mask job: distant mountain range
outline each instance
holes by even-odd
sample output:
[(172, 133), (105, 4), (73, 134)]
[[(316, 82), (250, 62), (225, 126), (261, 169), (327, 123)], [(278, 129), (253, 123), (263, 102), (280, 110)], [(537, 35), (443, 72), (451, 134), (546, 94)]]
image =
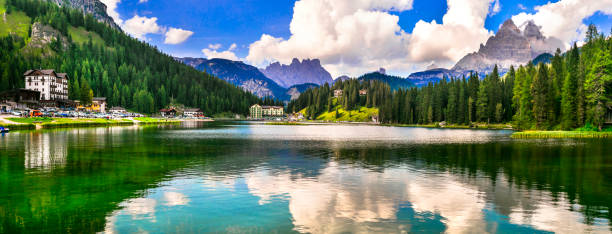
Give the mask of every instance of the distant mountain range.
[(415, 85), (419, 87), (424, 86), (431, 82), (435, 83), (445, 78), (456, 77), (460, 77), (464, 76), (468, 77), (472, 71), (458, 71), (441, 68), (435, 68), (437, 69), (432, 69), (420, 72), (413, 73), (406, 78), (411, 81)]
[[(368, 73), (356, 78), (360, 80), (379, 80), (387, 83), (394, 89), (425, 86), (429, 83), (434, 83), (446, 78), (468, 76), (474, 72), (479, 74), (483, 77), (492, 71), (493, 67), (497, 64), (501, 74), (505, 73), (511, 65), (516, 65), (524, 64), (532, 60), (536, 63), (544, 62), (550, 63), (551, 53), (563, 45), (559, 39), (545, 37), (540, 33), (540, 28), (531, 21), (522, 26), (523, 30), (516, 26), (512, 20), (507, 20), (502, 25), (496, 35), (489, 38), (485, 45), (481, 45), (478, 52), (471, 53), (462, 58), (452, 69), (436, 68), (410, 74), (407, 78), (387, 75), (383, 68), (376, 72)], [(329, 72), (324, 69), (318, 59), (292, 60), (291, 64), (285, 65), (277, 62), (271, 64), (264, 69), (260, 69), (244, 63), (221, 59), (185, 58), (176, 59), (199, 70), (205, 71), (255, 94), (260, 97), (270, 96), (283, 100), (295, 99), (308, 88), (320, 86), (326, 83), (332, 84), (340, 80), (352, 79), (347, 76), (341, 76), (333, 80)]]
[(275, 82), (264, 75), (255, 67), (239, 61), (234, 61), (223, 59), (209, 59), (211, 60), (200, 58), (179, 58), (178, 60), (197, 69), (197, 70), (204, 71), (239, 87), (256, 95), (259, 97), (274, 97), (283, 100), (288, 100), (290, 96), (286, 93), (287, 91), (285, 88), (280, 86)]
[(319, 59), (305, 59), (300, 62), (298, 59), (294, 58), (290, 65), (285, 65), (278, 62), (273, 63), (261, 70), (264, 75), (273, 80), (283, 87), (288, 87), (299, 84), (310, 83), (320, 85), (327, 83), (332, 84), (333, 80), (329, 72), (322, 67)]
[(377, 72), (368, 73), (363, 75), (358, 78), (358, 80), (365, 81), (378, 80), (386, 83), (390, 86), (392, 90), (396, 90), (400, 88), (408, 88), (416, 86), (408, 79), (403, 78), (395, 76), (388, 75), (380, 72), (381, 71), (377, 71)]

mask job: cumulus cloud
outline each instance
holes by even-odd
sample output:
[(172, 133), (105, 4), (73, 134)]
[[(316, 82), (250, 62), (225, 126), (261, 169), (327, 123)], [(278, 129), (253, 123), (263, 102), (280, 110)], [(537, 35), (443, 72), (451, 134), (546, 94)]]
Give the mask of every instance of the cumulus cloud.
[(519, 26), (532, 19), (537, 25), (542, 26), (542, 31), (545, 36), (552, 36), (560, 39), (568, 45), (574, 41), (583, 41), (587, 27), (582, 21), (586, 18), (594, 14), (599, 11), (605, 14), (612, 14), (612, 0), (561, 0), (561, 1), (547, 4), (535, 7), (535, 14), (521, 13), (512, 17), (513, 21)]
[(372, 71), (382, 66), (395, 73), (406, 73), (435, 62), (448, 66), (462, 56), (477, 49), (480, 43), (486, 40), (492, 33), (484, 29), (484, 23), (491, 4), (496, 0), (448, 0), (449, 9), (440, 25), (435, 21), (428, 23), (420, 20), (411, 36), (398, 25), (399, 17), (388, 12), (404, 11), (412, 9), (412, 1), (384, 1), (364, 0), (360, 1), (338, 0), (300, 0), (295, 3), (292, 21), (290, 25), (291, 38), (285, 39), (263, 34), (259, 40), (250, 45), (247, 59), (250, 63), (261, 66), (274, 61), (289, 63), (292, 58), (319, 58), (326, 69), (335, 76), (346, 74), (355, 76), (368, 71)]
[[(157, 24), (157, 19), (159, 18), (135, 15), (131, 18), (125, 21), (121, 19), (120, 15), (117, 11), (117, 6), (122, 0), (101, 0), (107, 7), (107, 13), (115, 22), (118, 25), (127, 33), (140, 40), (147, 40), (146, 35), (149, 34), (164, 34), (165, 38), (164, 44), (180, 44), (189, 38), (194, 33), (191, 31), (172, 27), (168, 30), (164, 27)], [(139, 3), (149, 2), (147, 0), (140, 0)]]
[(167, 44), (178, 44), (182, 43), (188, 39), (194, 33), (191, 31), (185, 30), (171, 27), (165, 34), (165, 39), (164, 43)]
[(422, 21), (417, 22), (413, 30), (410, 45), (410, 53), (413, 61), (428, 62), (433, 61), (441, 65), (449, 65), (457, 61), (465, 55), (478, 49), (480, 44), (486, 41), (493, 33), (485, 29), (484, 25), (492, 0), (448, 0), (448, 12), (443, 16), (442, 23), (438, 24), (435, 20), (429, 23)]
[(208, 48), (213, 50), (217, 50), (221, 48), (222, 46), (222, 45), (218, 43), (216, 44), (209, 44)]
[(153, 17), (151, 18), (142, 16), (135, 15), (134, 17), (126, 21), (122, 26), (125, 31), (131, 35), (139, 39), (144, 39), (146, 34), (153, 34), (159, 33), (163, 30), (157, 23), (157, 18)]
[(234, 42), (227, 50), (223, 51), (217, 51), (221, 48), (221, 44), (210, 44), (209, 43), (208, 48), (202, 49), (202, 53), (209, 59), (215, 58), (219, 58), (237, 61), (238, 60), (240, 60), (233, 51), (237, 48), (237, 46)]
[(501, 11), (501, 5), (499, 1), (500, 0), (495, 0), (494, 4), (490, 7), (492, 8), (490, 11), (489, 15), (491, 16), (495, 15)]
[(148, 2), (148, 0), (139, 0), (139, 3), (144, 3)]
[[(373, 70), (379, 67), (381, 60), (395, 60), (405, 57), (406, 53), (405, 47), (408, 36), (398, 25), (399, 17), (383, 11), (404, 11), (412, 8), (412, 1), (382, 1), (364, 0), (360, 1), (338, 0), (302, 0), (295, 3), (293, 17), (290, 26), (291, 35), (289, 39), (278, 38), (265, 34), (257, 41), (250, 45), (247, 60), (252, 63), (260, 66), (273, 61), (288, 63), (295, 57), (300, 58), (319, 58), (330, 72), (335, 75), (341, 70), (353, 67), (367, 68)], [(362, 71), (354, 71), (353, 75), (357, 74)]]

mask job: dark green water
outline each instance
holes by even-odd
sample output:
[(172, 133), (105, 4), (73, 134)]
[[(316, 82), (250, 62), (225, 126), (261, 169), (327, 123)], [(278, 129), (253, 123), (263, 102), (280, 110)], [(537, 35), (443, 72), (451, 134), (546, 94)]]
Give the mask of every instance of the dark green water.
[(591, 232), (610, 233), (612, 200), (612, 140), (511, 140), (508, 131), (487, 131), (330, 125), (306, 126), (276, 126), (233, 123), (214, 123), (179, 127), (120, 127), (60, 130), (37, 132), (16, 132), (0, 136), (0, 233), (131, 233), (138, 232), (161, 233), (223, 232), (242, 233), (275, 233), (300, 232), (323, 233), (395, 233), (399, 232), (460, 233), (534, 233), (545, 232), (578, 233)]

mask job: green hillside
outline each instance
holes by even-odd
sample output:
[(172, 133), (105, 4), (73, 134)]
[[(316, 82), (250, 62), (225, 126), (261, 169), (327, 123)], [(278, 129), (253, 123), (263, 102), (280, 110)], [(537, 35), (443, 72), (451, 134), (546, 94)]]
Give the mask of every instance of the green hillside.
[[(292, 101), (288, 104), (288, 112), (298, 111), (303, 114), (307, 118), (312, 120), (329, 121), (333, 122), (340, 121), (363, 122), (371, 122), (372, 118), (379, 116), (379, 110), (378, 106), (382, 106), (385, 100), (389, 99), (391, 94), (391, 89), (388, 83), (376, 80), (364, 81), (356, 80), (339, 81), (335, 83), (331, 87), (327, 84), (323, 86), (309, 89), (302, 93), (299, 98)], [(342, 91), (341, 95), (335, 96), (335, 92)]]
[(5, 37), (12, 33), (16, 34), (16, 35), (24, 38), (27, 37), (28, 33), (31, 23), (31, 19), (25, 13), (20, 11), (16, 12), (7, 12), (6, 4), (6, 0), (0, 0), (0, 37)]
[(104, 46), (105, 44), (104, 39), (103, 39), (96, 33), (87, 31), (85, 28), (81, 27), (77, 28), (72, 26), (68, 28), (68, 32), (73, 42), (81, 44), (88, 43), (91, 38), (92, 43), (97, 46)]
[(343, 121), (358, 122), (370, 122), (374, 116), (378, 116), (379, 112), (378, 108), (374, 108), (360, 107), (357, 109), (350, 110), (346, 110), (341, 106), (336, 106), (333, 110), (324, 112), (317, 116), (316, 120), (326, 121), (333, 122)]
[[(23, 72), (33, 68), (49, 68), (61, 72), (68, 73), (70, 98), (87, 103), (91, 98), (91, 92), (95, 96), (107, 97), (110, 106), (121, 106), (145, 113), (153, 113), (171, 103), (175, 103), (202, 109), (206, 115), (226, 112), (247, 114), (249, 105), (262, 101), (255, 96), (211, 75), (198, 71), (193, 68), (176, 61), (170, 56), (161, 52), (156, 48), (131, 37), (96, 20), (90, 15), (84, 15), (81, 11), (65, 7), (61, 8), (53, 3), (37, 0), (0, 0), (1, 12), (10, 12), (0, 22), (0, 91), (24, 87)], [(36, 38), (29, 38), (29, 28), (36, 22), (51, 26), (61, 36), (49, 44), (37, 47), (27, 45)], [(69, 45), (62, 45), (60, 37), (68, 39)]]

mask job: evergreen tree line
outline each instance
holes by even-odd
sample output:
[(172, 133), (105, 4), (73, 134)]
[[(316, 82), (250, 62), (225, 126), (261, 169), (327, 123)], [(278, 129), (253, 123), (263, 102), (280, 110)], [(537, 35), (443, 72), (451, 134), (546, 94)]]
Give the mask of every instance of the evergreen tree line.
[(70, 43), (69, 49), (59, 46), (50, 46), (54, 51), (51, 56), (42, 56), (36, 52), (30, 52), (23, 50), (29, 38), (22, 38), (12, 35), (0, 39), (0, 67), (2, 71), (0, 78), (0, 91), (24, 87), (23, 72), (29, 69), (40, 68), (54, 69), (58, 72), (69, 73), (69, 94), (71, 99), (79, 99), (86, 103), (90, 102), (93, 96), (105, 96), (110, 106), (122, 106), (143, 113), (153, 113), (173, 102), (181, 103), (187, 106), (200, 108), (207, 114), (226, 112), (247, 114), (249, 105), (263, 102), (259, 98), (211, 75), (201, 72), (174, 60), (171, 56), (164, 54), (155, 47), (128, 36), (124, 33), (96, 20), (90, 15), (84, 15), (81, 11), (65, 7), (61, 8), (53, 3), (37, 0), (7, 0), (7, 7), (13, 11), (23, 11), (36, 22), (52, 26), (72, 41), (68, 33), (68, 27), (82, 27), (101, 36), (104, 40), (104, 45), (94, 44), (90, 38), (89, 42), (80, 44)]
[(550, 64), (541, 63), (537, 65), (530, 62), (517, 68), (511, 67), (505, 75), (500, 77), (497, 65), (483, 80), (476, 74), (471, 74), (467, 77), (445, 79), (435, 84), (431, 83), (421, 88), (399, 89), (391, 93), (388, 85), (382, 83), (375, 86), (375, 92), (369, 92), (367, 98), (368, 102), (362, 104), (363, 100), (354, 96), (355, 91), (359, 89), (372, 89), (371, 83), (361, 83), (355, 80), (337, 83), (331, 88), (327, 85), (307, 91), (289, 104), (288, 111), (299, 111), (306, 107), (310, 118), (333, 108), (333, 90), (337, 88), (344, 89), (345, 95), (337, 102), (351, 110), (364, 105), (378, 107), (381, 121), (387, 123), (412, 124), (427, 124), (445, 121), (451, 124), (461, 124), (468, 125), (475, 122), (488, 123), (511, 123), (515, 129), (558, 129), (569, 130), (588, 125), (592, 125), (600, 130), (603, 126), (606, 113), (612, 109), (612, 40), (599, 33), (594, 25), (590, 25), (588, 30), (585, 44), (580, 48), (575, 45), (563, 55), (558, 48)]

